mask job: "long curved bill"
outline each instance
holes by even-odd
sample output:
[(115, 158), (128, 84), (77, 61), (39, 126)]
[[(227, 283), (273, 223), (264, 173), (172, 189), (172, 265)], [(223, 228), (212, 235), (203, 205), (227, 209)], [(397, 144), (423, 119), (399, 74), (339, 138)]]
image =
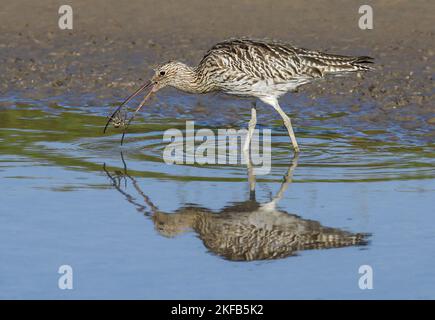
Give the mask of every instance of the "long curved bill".
[(124, 137), (127, 129), (129, 125), (134, 118), (137, 112), (142, 108), (146, 101), (151, 95), (153, 92), (154, 94), (154, 88), (155, 82), (149, 81), (144, 84), (132, 94), (124, 100), (121, 104), (112, 114), (109, 118), (104, 128), (103, 132), (104, 134), (107, 130), (108, 126), (115, 118), (119, 116), (122, 109), (126, 104), (139, 94), (146, 89), (151, 88), (150, 92), (146, 95), (138, 107), (137, 107), (132, 116), (124, 126), (123, 135), (122, 134), (121, 144), (123, 143)]
[(154, 93), (153, 88), (144, 98), (137, 108), (135, 110), (133, 114), (124, 127), (122, 136), (121, 141), (121, 146), (123, 143), (125, 134), (127, 129), (134, 118), (136, 114), (143, 106), (148, 98)]

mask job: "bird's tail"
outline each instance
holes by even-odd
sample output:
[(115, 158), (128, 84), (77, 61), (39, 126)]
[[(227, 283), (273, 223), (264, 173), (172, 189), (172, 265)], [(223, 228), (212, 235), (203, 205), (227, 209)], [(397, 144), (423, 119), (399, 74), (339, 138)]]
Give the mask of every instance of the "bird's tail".
[(350, 56), (328, 55), (328, 57), (323, 59), (324, 67), (324, 73), (341, 73), (361, 71), (369, 71), (375, 69), (369, 65), (374, 63), (373, 58), (368, 56), (356, 56), (358, 57)]
[(374, 58), (367, 56), (358, 56), (352, 63), (353, 67), (357, 70), (355, 71), (369, 71), (375, 69), (368, 64), (374, 64)]
[(338, 74), (359, 71), (369, 71), (374, 69), (369, 65), (373, 63), (373, 58), (368, 56), (349, 56), (339, 55), (304, 49), (299, 49), (298, 55), (301, 60), (303, 66), (309, 69), (308, 71), (312, 70), (316, 70), (320, 77), (326, 74)]

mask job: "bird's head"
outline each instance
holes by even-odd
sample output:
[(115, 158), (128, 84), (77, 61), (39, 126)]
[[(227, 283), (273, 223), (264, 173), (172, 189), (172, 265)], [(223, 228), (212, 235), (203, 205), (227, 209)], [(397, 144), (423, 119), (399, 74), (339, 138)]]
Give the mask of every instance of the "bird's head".
[[(126, 99), (124, 101), (112, 114), (109, 118), (104, 128), (103, 132), (105, 132), (110, 122), (116, 127), (123, 126), (124, 130), (121, 142), (122, 143), (126, 129), (131, 121), (132, 121), (135, 115), (143, 106), (148, 98), (159, 90), (167, 86), (171, 86), (183, 91), (193, 93), (197, 93), (201, 92), (201, 87), (197, 85), (196, 71), (183, 63), (174, 61), (170, 61), (155, 68), (153, 77), (143, 85)], [(130, 101), (144, 90), (149, 90), (149, 91), (138, 106), (129, 120), (127, 120), (122, 108)]]
[(167, 86), (171, 86), (181, 90), (185, 89), (192, 82), (192, 78), (194, 74), (193, 70), (188, 66), (183, 63), (175, 61), (170, 61), (155, 68), (154, 75), (151, 80), (153, 84), (152, 92), (153, 91), (155, 92)]

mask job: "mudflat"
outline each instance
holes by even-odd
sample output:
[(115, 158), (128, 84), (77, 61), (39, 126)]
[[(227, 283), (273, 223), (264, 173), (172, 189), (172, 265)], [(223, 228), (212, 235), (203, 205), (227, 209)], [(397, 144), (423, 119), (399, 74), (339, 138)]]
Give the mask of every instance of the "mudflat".
[[(192, 64), (197, 63), (207, 49), (216, 42), (229, 38), (243, 36), (278, 39), (299, 46), (342, 54), (371, 56), (375, 58), (376, 72), (321, 81), (301, 88), (300, 92), (290, 96), (308, 95), (312, 99), (310, 103), (316, 111), (317, 98), (329, 99), (329, 104), (342, 106), (358, 125), (370, 127), (398, 127), (426, 141), (433, 140), (435, 117), (433, 101), (434, 52), (435, 34), (433, 20), (435, 5), (434, 1), (379, 1), (373, 4), (374, 26), (373, 30), (361, 30), (358, 26), (360, 1), (258, 1), (208, 1), (194, 0), (172, 1), (117, 1), (113, 0), (73, 1), (73, 30), (61, 30), (58, 26), (58, 1), (1, 1), (0, 16), (0, 87), (3, 105), (9, 105), (8, 97), (17, 96), (34, 100), (47, 99), (52, 103), (69, 102), (83, 103), (83, 97), (87, 97), (91, 105), (102, 105), (119, 101), (151, 75), (153, 66), (171, 59), (177, 59)], [(285, 101), (297, 111), (290, 97)]]

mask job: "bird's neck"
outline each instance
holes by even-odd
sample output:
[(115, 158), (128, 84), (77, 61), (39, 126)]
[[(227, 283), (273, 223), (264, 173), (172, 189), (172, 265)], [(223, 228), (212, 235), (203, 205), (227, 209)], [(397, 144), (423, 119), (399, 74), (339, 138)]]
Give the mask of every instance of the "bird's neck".
[(173, 85), (175, 87), (180, 90), (185, 92), (197, 94), (209, 92), (213, 90), (212, 85), (206, 81), (206, 79), (203, 75), (197, 68), (193, 68), (187, 65), (184, 65), (184, 69), (177, 80)]

